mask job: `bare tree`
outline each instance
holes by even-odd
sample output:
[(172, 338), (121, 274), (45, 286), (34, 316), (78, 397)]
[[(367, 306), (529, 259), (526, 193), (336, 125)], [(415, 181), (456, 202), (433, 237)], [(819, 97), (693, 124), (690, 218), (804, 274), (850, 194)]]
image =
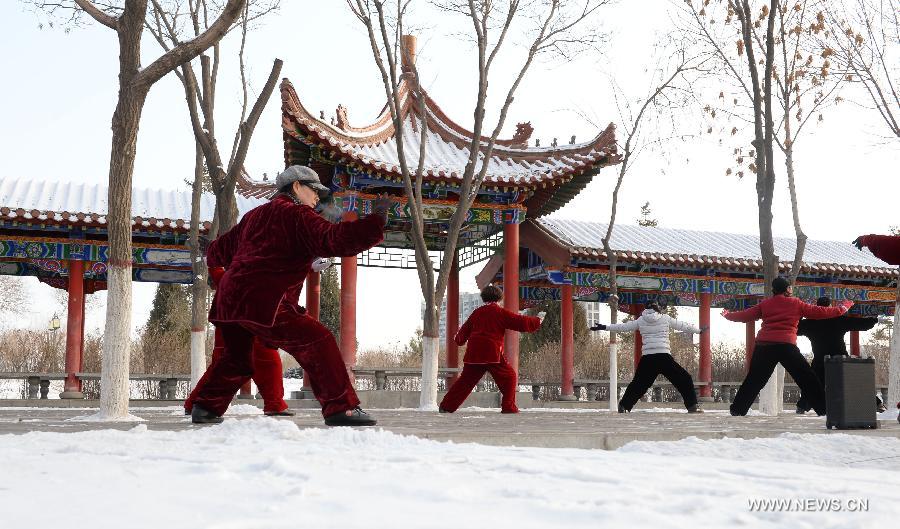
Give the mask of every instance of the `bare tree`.
[(26, 288), (24, 284), (24, 278), (15, 276), (0, 275), (0, 292), (3, 292), (0, 296), (0, 313), (5, 313), (17, 311), (23, 306), (27, 298)]
[[(674, 113), (695, 101), (695, 92), (691, 87), (704, 72), (710, 57), (704, 54), (690, 55), (682, 46), (663, 61), (659, 61), (654, 69), (651, 87), (646, 96), (635, 105), (630, 104), (630, 98), (616, 85), (615, 97), (625, 134), (625, 142), (618, 148), (621, 158), (618, 175), (611, 199), (610, 219), (602, 241), (609, 268), (610, 295), (608, 300), (611, 324), (618, 322), (617, 253), (610, 243), (614, 231), (618, 205), (618, 196), (625, 177), (637, 157), (645, 150), (682, 135), (677, 129)], [(617, 335), (611, 331), (609, 339), (609, 410), (617, 410), (618, 381), (617, 350)], [(661, 128), (660, 118), (665, 115), (672, 118), (670, 130)]]
[(181, 65), (190, 61), (222, 38), (242, 12), (246, 0), (228, 0), (219, 17), (195, 38), (175, 45), (144, 68), (141, 64), (141, 40), (147, 14), (148, 0), (128, 0), (116, 5), (94, 3), (89, 0), (72, 0), (68, 2), (38, 2), (37, 6), (50, 10), (65, 8), (76, 18), (84, 14), (115, 32), (119, 43), (119, 91), (117, 105), (112, 118), (112, 142), (110, 158), (107, 226), (109, 243), (108, 272), (108, 300), (102, 357), (101, 384), (102, 390), (98, 418), (102, 420), (120, 420), (128, 418), (128, 380), (132, 307), (132, 255), (131, 202), (132, 178), (140, 119), (147, 94), (154, 83)]
[[(830, 2), (826, 12), (828, 18), (835, 30), (834, 58), (845, 72), (848, 81), (862, 85), (869, 100), (895, 138), (900, 138), (900, 58), (897, 54), (900, 47), (900, 9), (895, 1), (873, 0), (844, 0)], [(823, 49), (832, 49), (826, 45)]]
[[(220, 40), (211, 47), (212, 55), (201, 54), (199, 78), (192, 63), (186, 63), (174, 72), (184, 87), (188, 111), (197, 146), (197, 160), (193, 189), (191, 247), (194, 266), (192, 297), (192, 316), (191, 371), (193, 384), (199, 379), (205, 367), (206, 305), (207, 295), (206, 272), (199, 257), (199, 232), (192, 229), (199, 220), (199, 201), (201, 197), (200, 177), (207, 174), (216, 199), (216, 211), (209, 237), (214, 239), (218, 233), (227, 231), (236, 223), (238, 214), (235, 195), (236, 180), (242, 171), (254, 130), (262, 111), (270, 99), (282, 67), (282, 60), (276, 59), (266, 83), (248, 115), (249, 91), (244, 55), (250, 24), (279, 8), (278, 0), (248, 0), (234, 28), (239, 29), (240, 43), (237, 59), (237, 68), (242, 90), (242, 104), (240, 116), (226, 165), (219, 147), (216, 113), (216, 92), (221, 61)], [(177, 1), (152, 0), (145, 23), (147, 29), (165, 52), (178, 46), (183, 40), (195, 38), (208, 28), (209, 21), (218, 15), (218, 5), (210, 0), (189, 0), (187, 6)]]
[[(438, 1), (432, 4), (449, 14), (462, 15), (471, 25), (477, 50), (478, 82), (469, 156), (461, 178), (459, 203), (451, 219), (444, 254), (437, 276), (425, 239), (422, 190), (428, 123), (424, 118), (419, 129), (420, 143), (417, 167), (411, 168), (404, 148), (400, 93), (401, 73), (405, 75), (421, 116), (425, 116), (425, 100), (413, 57), (404, 57), (407, 48), (398, 44), (404, 33), (404, 21), (413, 0), (346, 0), (351, 11), (366, 28), (373, 57), (380, 72), (393, 122), (399, 164), (409, 207), (419, 282), (424, 296), (422, 386), (420, 406), (424, 409), (437, 409), (438, 321), (440, 304), (444, 297), (460, 230), (486, 176), (490, 157), (517, 90), (537, 55), (547, 52), (568, 53), (579, 45), (593, 43), (592, 37), (575, 36), (575, 30), (609, 0), (588, 0), (578, 3), (561, 0), (548, 0), (527, 5), (521, 0), (498, 2), (487, 0)], [(532, 23), (534, 32), (529, 35), (524, 59), (507, 91), (496, 123), (489, 137), (483, 141), (488, 94), (488, 82), (494, 61), (508, 39), (513, 22), (524, 19)]]
[[(783, 154), (791, 203), (796, 244), (789, 277), (793, 283), (801, 271), (807, 237), (802, 230), (796, 188), (794, 148), (801, 133), (808, 128), (808, 124), (822, 121), (822, 109), (839, 101), (838, 92), (842, 84), (842, 76), (834, 72), (827, 52), (820, 50), (821, 43), (833, 40), (833, 32), (827, 27), (824, 10), (827, 3), (822, 0), (796, 0), (790, 3), (767, 0), (752, 8), (750, 0), (732, 0), (712, 2), (704, 0), (683, 2), (686, 23), (681, 32), (714, 53), (720, 65), (722, 87), (717, 105), (709, 104), (704, 108), (711, 119), (723, 118), (730, 123), (721, 129), (724, 134), (738, 135), (745, 124), (753, 127), (751, 148), (748, 154), (740, 146), (734, 151), (738, 177), (744, 177), (743, 165), (756, 176), (759, 233), (766, 296), (771, 294), (771, 282), (779, 273), (779, 256), (775, 254), (772, 226), (772, 208), (776, 179), (775, 148)], [(777, 399), (780, 408), (777, 386), (767, 386), (762, 401), (768, 410), (770, 400)], [(782, 379), (783, 371), (779, 369), (775, 378)]]

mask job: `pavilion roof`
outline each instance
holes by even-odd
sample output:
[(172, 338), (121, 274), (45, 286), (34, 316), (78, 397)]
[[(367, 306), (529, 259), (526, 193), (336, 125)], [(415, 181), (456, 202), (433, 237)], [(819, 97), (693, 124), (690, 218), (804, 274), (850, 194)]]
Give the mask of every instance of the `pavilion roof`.
[[(665, 266), (709, 267), (729, 271), (762, 271), (762, 262), (758, 236), (718, 232), (625, 225), (616, 225), (610, 244), (622, 263), (644, 263)], [(833, 275), (845, 277), (894, 278), (900, 276), (898, 268), (880, 260), (867, 250), (859, 251), (850, 242), (808, 240), (804, 254), (804, 272), (819, 275)], [(608, 224), (553, 218), (541, 218), (528, 222), (547, 234), (567, 250), (573, 260), (606, 260), (602, 239), (606, 232)], [(775, 237), (775, 253), (782, 258), (781, 265), (783, 272), (788, 270), (795, 251), (795, 239)]]
[[(615, 137), (615, 127), (612, 123), (588, 142), (544, 147), (529, 147), (528, 143), (532, 130), (530, 123), (521, 123), (514, 138), (496, 141), (484, 182), (485, 187), (520, 188), (532, 192), (528, 203), (529, 215), (546, 214), (559, 208), (579, 192), (601, 168), (619, 161)], [(292, 142), (313, 143), (335, 158), (369, 171), (397, 179), (402, 175), (397, 152), (395, 129), (389, 108), (386, 104), (373, 123), (358, 127), (349, 124), (346, 109), (339, 105), (335, 120), (327, 121), (323, 114), (316, 116), (305, 108), (291, 83), (285, 78), (281, 84), (282, 104), (282, 125), (285, 137), (286, 160), (291, 160)], [(473, 134), (449, 118), (426, 92), (422, 90), (424, 112), (420, 108), (409, 76), (403, 76), (398, 89), (405, 151), (410, 170), (415, 171), (419, 159), (422, 123), (427, 123), (428, 127), (424, 151), (424, 178), (429, 181), (459, 184), (469, 157)], [(254, 185), (265, 186), (256, 181), (241, 192), (248, 193)], [(488, 138), (480, 137), (480, 145), (486, 149)]]
[[(28, 179), (0, 178), (0, 220), (11, 220), (29, 223), (38, 222), (52, 224), (84, 225), (101, 227), (106, 225), (108, 187), (104, 185)], [(190, 226), (191, 202), (191, 190), (186, 187), (184, 191), (132, 188), (132, 225), (151, 230), (188, 230)], [(200, 217), (203, 230), (210, 227), (214, 211), (215, 200), (212, 194), (204, 194), (201, 201)], [(240, 216), (264, 202), (260, 199), (237, 195), (237, 205)]]

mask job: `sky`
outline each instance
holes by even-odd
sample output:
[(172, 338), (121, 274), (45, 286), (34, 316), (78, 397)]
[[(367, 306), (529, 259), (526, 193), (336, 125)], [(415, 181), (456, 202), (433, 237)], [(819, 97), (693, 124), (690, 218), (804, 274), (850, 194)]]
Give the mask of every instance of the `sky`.
[[(0, 66), (5, 82), (0, 83), (0, 100), (6, 102), (0, 130), (0, 175), (7, 178), (66, 180), (106, 184), (108, 172), (111, 115), (116, 102), (117, 43), (111, 30), (90, 21), (65, 31), (61, 26), (38, 28), (42, 18), (17, 1), (0, 1)], [(579, 115), (591, 115), (597, 123), (620, 122), (609, 80), (612, 76), (629, 97), (640, 98), (650, 84), (653, 44), (672, 27), (666, 0), (620, 2), (606, 9), (595, 22), (610, 35), (601, 53), (584, 54), (574, 61), (543, 60), (536, 62), (519, 88), (501, 137), (511, 137), (517, 122), (530, 121), (544, 146), (553, 139), (586, 141), (599, 131)], [(900, 223), (898, 208), (900, 146), (884, 142), (884, 127), (875, 113), (847, 103), (827, 111), (825, 120), (797, 145), (796, 164), (802, 226), (811, 239), (852, 241), (859, 234), (881, 232)], [(290, 79), (306, 107), (332, 116), (338, 103), (347, 107), (352, 125), (367, 125), (383, 107), (384, 95), (364, 32), (343, 1), (283, 0), (280, 11), (260, 20), (248, 39), (246, 58), (252, 93), (263, 86), (274, 58), (284, 59), (282, 76)], [(618, 222), (633, 223), (648, 200), (660, 226), (754, 234), (757, 228), (755, 182), (726, 175), (734, 145), (715, 136), (670, 145), (637, 158), (620, 191)], [(153, 86), (143, 111), (133, 183), (134, 187), (188, 190), (184, 180), (193, 174), (194, 146), (181, 84), (171, 75)], [(471, 45), (459, 37), (459, 20), (423, 9), (412, 14), (419, 40), (418, 66), (426, 88), (451, 118), (470, 129), (475, 95), (476, 60)], [(359, 269), (358, 336), (361, 349), (406, 341), (420, 324), (420, 291), (414, 270)], [(252, 176), (274, 175), (284, 167), (277, 91), (259, 120), (246, 165)], [(236, 61), (237, 39), (232, 35), (223, 44), (217, 106), (220, 141), (229, 145), (241, 107)], [(616, 173), (612, 167), (601, 171), (579, 196), (553, 216), (607, 222)], [(495, 65), (486, 122), (493, 128), (500, 99), (521, 59), (521, 48), (514, 39)], [(33, 303), (11, 324), (42, 328), (57, 309), (47, 286), (30, 283)], [(780, 167), (775, 202), (774, 233), (781, 236), (794, 235), (786, 182)], [(155, 285), (136, 283), (134, 326), (146, 322)], [(744, 328), (714, 317), (715, 339), (741, 340)], [(477, 265), (461, 271), (461, 290), (474, 291)], [(143, 45), (144, 65), (159, 55), (159, 47), (148, 36)], [(103, 319), (102, 305), (88, 316), (88, 328), (99, 329)], [(851, 100), (860, 95), (849, 88), (844, 95)]]

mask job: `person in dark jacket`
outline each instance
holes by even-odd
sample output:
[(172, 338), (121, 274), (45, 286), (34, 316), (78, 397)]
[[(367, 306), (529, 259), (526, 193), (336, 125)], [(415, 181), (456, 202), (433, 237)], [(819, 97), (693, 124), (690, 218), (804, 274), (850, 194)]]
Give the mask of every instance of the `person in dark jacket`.
[(193, 400), (192, 420), (197, 423), (221, 422), (221, 418), (240, 386), (253, 372), (251, 354), (254, 337), (273, 348), (279, 348), (292, 355), (310, 376), (312, 389), (320, 403), (326, 425), (366, 426), (375, 424), (375, 419), (361, 410), (335, 338), (327, 328), (285, 298), (289, 291), (296, 290), (298, 295), (314, 259), (318, 257), (351, 257), (381, 242), (391, 201), (383, 194), (374, 202), (372, 214), (355, 221), (331, 224), (314, 211), (321, 194), (329, 193), (313, 170), (303, 166), (291, 166), (277, 176), (276, 185), (279, 191), (267, 203), (249, 211), (236, 226), (210, 244), (207, 254), (208, 267), (225, 267), (208, 318), (222, 331), (224, 351), (209, 367), (209, 379)]
[(494, 285), (490, 285), (481, 290), (481, 297), (485, 304), (474, 311), (455, 335), (455, 342), (461, 346), (468, 343), (464, 357), (464, 367), (459, 377), (449, 389), (439, 405), (439, 412), (444, 413), (453, 413), (462, 404), (485, 373), (491, 373), (501, 393), (501, 413), (518, 413), (516, 401), (517, 373), (508, 362), (502, 351), (506, 329), (521, 332), (536, 332), (541, 325), (544, 313), (540, 313), (538, 317), (523, 315), (508, 310), (498, 304), (502, 299), (502, 291)]
[[(845, 315), (839, 317), (821, 320), (804, 319), (799, 322), (797, 335), (806, 337), (811, 341), (813, 356), (811, 367), (824, 387), (825, 382), (824, 367), (824, 357), (837, 355), (848, 356), (844, 338), (847, 332), (869, 330), (877, 324), (878, 318), (850, 317)], [(805, 396), (801, 396), (797, 404), (797, 413), (802, 414), (812, 409)], [(832, 305), (831, 298), (824, 296), (817, 299), (817, 306), (828, 307)], [(876, 397), (876, 408), (881, 412), (886, 411), (880, 398)]]
[(821, 307), (806, 303), (793, 297), (790, 283), (785, 278), (779, 277), (772, 282), (773, 296), (746, 310), (734, 312), (723, 311), (722, 316), (731, 321), (746, 322), (762, 319), (762, 324), (757, 336), (748, 372), (730, 407), (731, 415), (745, 416), (755, 399), (772, 374), (777, 364), (781, 363), (800, 388), (802, 394), (806, 395), (811, 406), (820, 415), (825, 415), (825, 395), (822, 385), (796, 345), (797, 328), (801, 318), (818, 319), (833, 318), (845, 314), (854, 303), (848, 300), (835, 307)]

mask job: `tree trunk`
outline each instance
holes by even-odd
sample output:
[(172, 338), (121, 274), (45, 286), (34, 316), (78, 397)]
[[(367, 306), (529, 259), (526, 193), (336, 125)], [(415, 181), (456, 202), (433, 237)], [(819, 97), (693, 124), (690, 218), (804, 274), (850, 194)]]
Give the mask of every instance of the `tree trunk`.
[(898, 283), (897, 296), (894, 315), (890, 347), (889, 362), (888, 385), (888, 401), (885, 405), (890, 406), (900, 402), (900, 283)]
[(109, 247), (107, 268), (108, 280), (108, 296), (105, 329), (102, 350), (101, 390), (99, 414), (100, 420), (126, 420), (130, 418), (128, 411), (132, 307), (132, 229), (131, 225), (132, 179), (140, 117), (146, 97), (146, 89), (132, 87), (126, 71), (120, 74), (120, 89), (118, 103), (112, 119), (112, 143), (110, 163), (107, 223)]
[(439, 362), (439, 321), (438, 314), (439, 308), (435, 303), (435, 296), (426, 296), (425, 314), (423, 316), (422, 370), (420, 404), (420, 409), (426, 411), (437, 411), (438, 407), (437, 398), (437, 381)]
[(203, 171), (203, 153), (198, 143), (196, 147), (195, 176), (192, 188), (192, 201), (190, 235), (191, 260), (193, 276), (192, 289), (191, 340), (191, 379), (190, 388), (194, 388), (206, 369), (207, 293), (206, 272), (199, 248), (200, 208), (202, 197)]

